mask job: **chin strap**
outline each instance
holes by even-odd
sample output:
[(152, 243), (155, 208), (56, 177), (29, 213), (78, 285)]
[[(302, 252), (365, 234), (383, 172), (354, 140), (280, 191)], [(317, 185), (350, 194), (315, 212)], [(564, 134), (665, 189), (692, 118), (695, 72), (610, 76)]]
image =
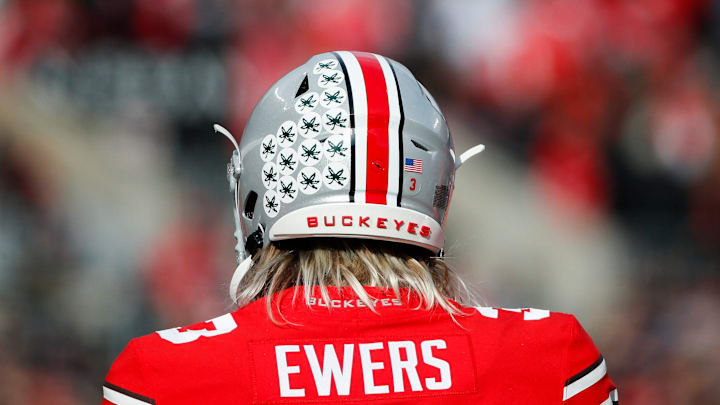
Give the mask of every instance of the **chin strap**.
[(234, 303), (237, 303), (238, 299), (237, 297), (238, 289), (242, 280), (254, 263), (253, 264), (252, 258), (248, 256), (243, 261), (239, 263), (234, 272), (229, 286), (229, 292), (230, 296)]
[(464, 163), (474, 156), (482, 152), (485, 148), (484, 144), (479, 144), (469, 149), (460, 155), (459, 159), (456, 160), (455, 167), (456, 170), (461, 167)]
[[(246, 256), (244, 260), (240, 261), (233, 274), (229, 287), (229, 292), (233, 302), (237, 304), (237, 295), (238, 289), (245, 275), (254, 264), (251, 256)], [(263, 236), (265, 231), (261, 224), (259, 225), (257, 230), (250, 235), (246, 244), (250, 250), (252, 252), (256, 251), (262, 247)], [(259, 246), (257, 240), (259, 237)]]
[(219, 124), (215, 124), (213, 127), (216, 132), (221, 134), (231, 141), (235, 149), (229, 162), (227, 168), (227, 174), (230, 185), (230, 190), (233, 194), (233, 212), (235, 229), (234, 236), (236, 240), (235, 248), (238, 265), (232, 277), (229, 288), (230, 295), (234, 302), (237, 302), (237, 290), (244, 276), (253, 264), (251, 256), (246, 256), (245, 245), (243, 239), (240, 215), (240, 201), (239, 180), (242, 173), (242, 165), (240, 159), (239, 145), (230, 132)]

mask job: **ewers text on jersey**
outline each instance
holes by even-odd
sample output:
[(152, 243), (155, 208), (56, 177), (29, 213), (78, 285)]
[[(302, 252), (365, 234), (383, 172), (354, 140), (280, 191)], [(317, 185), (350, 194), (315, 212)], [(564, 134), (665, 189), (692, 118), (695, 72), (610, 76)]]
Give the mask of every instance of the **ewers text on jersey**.
[[(264, 298), (236, 311), (196, 325), (166, 330), (133, 340), (115, 361), (106, 379), (103, 404), (130, 405), (161, 404), (250, 404), (367, 402), (378, 403), (441, 403), (451, 399), (454, 404), (617, 404), (617, 392), (607, 374), (605, 362), (587, 334), (573, 316), (534, 309), (513, 310), (484, 307), (466, 309), (470, 315), (458, 318), (461, 328), (441, 309), (429, 311), (417, 309), (418, 300), (403, 290), (402, 299), (376, 288), (365, 287), (373, 299), (374, 313), (347, 288), (340, 290), (330, 288), (330, 299), (326, 300), (315, 290), (309, 303), (304, 301), (302, 291), (286, 290), (279, 299), (282, 313), (288, 321), (303, 326), (275, 325), (268, 318)], [(295, 291), (298, 298), (291, 304)]]

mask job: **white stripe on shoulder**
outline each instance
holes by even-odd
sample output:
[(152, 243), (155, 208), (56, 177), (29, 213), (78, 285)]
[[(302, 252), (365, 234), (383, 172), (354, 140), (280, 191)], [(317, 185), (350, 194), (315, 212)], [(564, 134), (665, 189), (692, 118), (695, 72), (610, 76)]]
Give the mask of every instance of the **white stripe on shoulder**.
[(114, 390), (103, 385), (103, 397), (107, 400), (113, 404), (118, 405), (147, 405), (150, 403), (129, 396), (122, 393)]
[(396, 205), (399, 188), (399, 172), (400, 168), (399, 149), (400, 106), (396, 81), (388, 61), (382, 56), (374, 54), (378, 61), (382, 69), (387, 89), (389, 112), (388, 135), (388, 150), (389, 154), (388, 159), (388, 184), (386, 198), (388, 205)]
[(355, 201), (361, 203), (367, 202), (365, 197), (366, 191), (367, 148), (368, 114), (367, 97), (364, 76), (359, 63), (355, 56), (350, 52), (346, 51), (339, 51), (338, 53), (345, 64), (348, 74), (352, 92), (355, 126)]
[(618, 396), (617, 389), (615, 389), (609, 394), (608, 399), (607, 399), (600, 404), (601, 405), (617, 405), (618, 403)]
[(563, 402), (569, 399), (595, 384), (605, 376), (607, 372), (606, 363), (604, 359), (597, 367), (581, 378), (564, 387)]

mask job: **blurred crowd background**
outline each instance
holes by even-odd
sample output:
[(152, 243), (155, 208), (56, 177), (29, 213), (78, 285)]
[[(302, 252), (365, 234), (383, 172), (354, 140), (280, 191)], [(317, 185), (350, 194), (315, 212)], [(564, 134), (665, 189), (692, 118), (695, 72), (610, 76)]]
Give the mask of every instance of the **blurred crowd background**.
[(212, 317), (231, 309), (226, 290), (234, 265), (231, 204), (224, 175), (230, 144), (210, 131), (215, 121), (226, 125), (238, 138), (256, 101), (272, 83), (313, 54), (337, 48), (378, 52), (406, 64), (437, 98), (448, 119), (459, 153), (478, 142), (488, 149), (460, 170), (447, 227), (450, 259), (487, 305), (511, 307), (531, 306), (575, 313), (604, 353), (624, 404), (720, 404), (720, 3), (701, 0), (353, 1), (107, 0), (0, 0), (0, 404), (99, 404), (103, 378), (111, 362), (131, 337)]

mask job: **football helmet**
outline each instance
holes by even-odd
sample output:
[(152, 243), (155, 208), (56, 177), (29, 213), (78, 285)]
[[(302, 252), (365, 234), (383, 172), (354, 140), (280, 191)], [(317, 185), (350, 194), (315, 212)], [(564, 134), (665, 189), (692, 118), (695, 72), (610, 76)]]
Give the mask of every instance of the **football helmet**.
[(446, 121), (435, 100), (406, 67), (395, 61), (377, 54), (361, 52), (337, 51), (317, 55), (283, 77), (266, 92), (253, 111), (238, 145), (230, 133), (219, 125), (214, 128), (232, 141), (236, 149), (228, 166), (228, 177), (233, 195), (238, 259), (241, 264), (231, 283), (231, 290), (236, 289), (244, 273), (251, 266), (250, 256), (271, 241), (313, 237), (370, 238), (417, 245), (439, 254), (444, 244), (444, 224), (453, 190), (455, 171), (464, 161), (484, 148), (481, 144), (456, 157)]

